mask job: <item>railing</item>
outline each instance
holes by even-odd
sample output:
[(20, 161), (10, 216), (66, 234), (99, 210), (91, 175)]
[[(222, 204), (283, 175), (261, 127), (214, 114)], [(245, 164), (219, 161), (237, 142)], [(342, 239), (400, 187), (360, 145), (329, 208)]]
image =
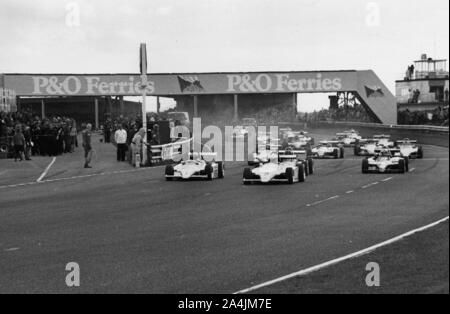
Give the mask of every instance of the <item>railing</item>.
[(182, 145), (186, 144), (192, 141), (192, 137), (191, 139), (181, 139), (175, 142), (167, 144), (161, 145), (154, 145), (150, 146), (151, 158), (151, 165), (163, 163), (167, 161), (172, 161), (176, 157), (181, 155), (181, 149)]

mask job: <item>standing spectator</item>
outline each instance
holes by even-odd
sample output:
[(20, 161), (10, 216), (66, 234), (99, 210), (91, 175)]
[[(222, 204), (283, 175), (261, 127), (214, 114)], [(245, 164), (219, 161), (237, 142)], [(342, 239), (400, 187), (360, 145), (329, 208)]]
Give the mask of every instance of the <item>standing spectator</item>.
[(25, 138), (21, 130), (21, 126), (19, 124), (17, 127), (16, 125), (16, 130), (14, 135), (13, 138), (13, 145), (15, 153), (15, 163), (19, 157), (20, 161), (23, 161), (23, 157), (25, 144)]
[(132, 152), (132, 165), (136, 165), (136, 155), (139, 154), (142, 156), (143, 138), (144, 140), (145, 132), (146, 132), (144, 128), (141, 128), (134, 136), (131, 144)]
[(127, 133), (122, 124), (120, 124), (118, 129), (115, 133), (114, 137), (117, 144), (117, 161), (122, 162), (124, 162), (127, 149)]
[(24, 132), (25, 146), (24, 148), (25, 158), (28, 162), (29, 161), (31, 160), (32, 148), (32, 139), (31, 128), (28, 126), (26, 126)]
[(78, 133), (77, 130), (75, 121), (72, 121), (72, 124), (70, 130), (70, 139), (71, 137), (70, 144), (71, 144), (70, 153), (73, 153), (75, 149), (75, 147), (78, 147), (77, 134)]
[(84, 168), (92, 168), (90, 165), (92, 157), (92, 144), (91, 140), (92, 134), (92, 126), (89, 122), (85, 128), (82, 132), (82, 144), (84, 149), (85, 155), (85, 161)]

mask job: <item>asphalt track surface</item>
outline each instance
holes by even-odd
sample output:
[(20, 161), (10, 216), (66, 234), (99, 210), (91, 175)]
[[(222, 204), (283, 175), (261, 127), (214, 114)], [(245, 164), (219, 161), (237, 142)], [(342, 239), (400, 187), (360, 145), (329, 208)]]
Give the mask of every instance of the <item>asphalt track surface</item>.
[[(343, 160), (316, 160), (316, 173), (304, 183), (291, 185), (261, 185), (243, 186), (241, 180), (244, 163), (228, 164), (225, 179), (216, 181), (166, 182), (163, 177), (163, 167), (133, 171), (123, 164), (117, 173), (103, 169), (60, 171), (50, 172), (42, 183), (21, 185), (14, 176), (3, 180), (0, 185), (0, 293), (231, 293), (362, 249), (448, 216), (449, 212), (449, 148), (425, 146), (425, 159), (412, 161), (410, 167), (413, 171), (407, 174), (361, 174), (361, 157), (354, 157), (349, 148)], [(65, 283), (66, 265), (69, 261), (79, 263), (81, 270), (81, 288), (68, 288)]]

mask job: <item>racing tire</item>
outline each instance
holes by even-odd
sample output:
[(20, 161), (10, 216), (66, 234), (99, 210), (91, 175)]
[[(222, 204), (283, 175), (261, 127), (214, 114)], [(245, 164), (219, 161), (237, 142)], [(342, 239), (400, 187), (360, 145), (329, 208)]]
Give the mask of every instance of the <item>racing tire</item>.
[(417, 155), (418, 160), (419, 159), (423, 159), (424, 155), (423, 152), (423, 148), (421, 147), (419, 147)]
[(211, 164), (209, 162), (205, 167), (205, 173), (207, 177), (208, 182), (209, 181), (213, 180), (213, 174), (214, 170)]
[(310, 175), (314, 174), (314, 162), (312, 158), (309, 158), (308, 161), (308, 171)]
[(404, 174), (406, 171), (406, 164), (405, 159), (401, 159), (399, 162), (399, 169), (400, 173)]
[(218, 162), (218, 177), (219, 179), (223, 179), (225, 175), (225, 167), (223, 162)]
[(340, 154), (340, 150), (339, 149), (335, 149), (334, 152), (334, 159), (338, 159)]
[[(250, 168), (245, 168), (243, 174), (243, 179), (251, 179), (252, 177), (252, 172)], [(253, 182), (247, 181), (243, 181), (243, 184), (245, 185), (249, 185)]]
[(369, 161), (368, 159), (364, 159), (362, 162), (362, 173), (365, 174), (369, 172)]
[[(167, 165), (165, 169), (165, 174), (166, 176), (168, 175), (173, 176), (174, 174), (174, 167), (171, 165)], [(166, 177), (166, 182), (167, 181), (173, 181), (173, 177)]]
[[(287, 168), (286, 171), (285, 176), (286, 174), (288, 184), (293, 184), (294, 182), (294, 170), (291, 168)], [(303, 166), (304, 165), (300, 164), (298, 166), (299, 169), (303, 168)], [(299, 175), (300, 177), (300, 173), (299, 171)]]
[(405, 171), (408, 172), (409, 172), (409, 162), (410, 160), (407, 156), (405, 159)]
[(355, 156), (359, 156), (360, 152), (361, 152), (361, 149), (358, 143), (356, 146), (355, 144), (354, 150), (354, 154)]
[(343, 159), (345, 154), (345, 150), (342, 146), (340, 149), (340, 159)]
[(298, 168), (298, 181), (301, 182), (305, 182), (306, 172), (304, 166), (305, 165), (299, 165)]

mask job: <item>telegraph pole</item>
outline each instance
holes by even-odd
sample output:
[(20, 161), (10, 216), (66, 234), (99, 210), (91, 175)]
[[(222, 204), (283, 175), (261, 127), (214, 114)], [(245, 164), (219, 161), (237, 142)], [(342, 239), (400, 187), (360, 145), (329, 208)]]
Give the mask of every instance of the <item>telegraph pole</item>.
[(146, 44), (141, 42), (140, 49), (140, 68), (141, 78), (142, 100), (142, 127), (144, 128), (145, 132), (143, 140), (142, 163), (145, 166), (147, 163), (147, 128), (146, 105), (146, 90), (148, 82), (147, 79), (147, 59)]

